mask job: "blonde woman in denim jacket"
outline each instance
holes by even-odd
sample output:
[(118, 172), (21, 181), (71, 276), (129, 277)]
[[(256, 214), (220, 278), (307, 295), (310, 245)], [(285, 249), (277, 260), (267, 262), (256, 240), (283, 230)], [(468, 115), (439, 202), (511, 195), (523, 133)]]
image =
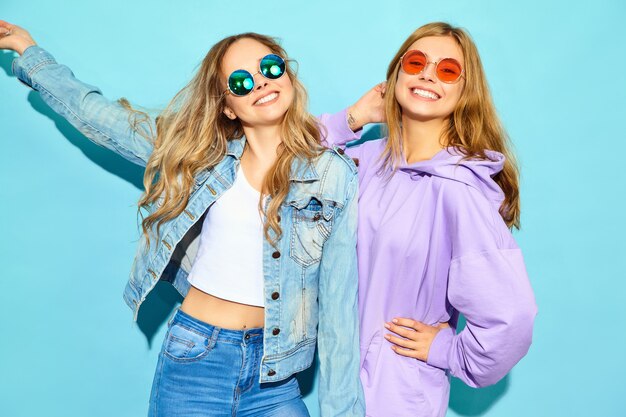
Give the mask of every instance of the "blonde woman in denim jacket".
[[(340, 149), (324, 149), (318, 123), (306, 110), (306, 92), (286, 62), (286, 53), (272, 38), (252, 33), (225, 38), (211, 48), (192, 81), (176, 95), (165, 110), (155, 119), (131, 108), (127, 101), (109, 102), (97, 88), (78, 81), (67, 67), (57, 63), (51, 54), (38, 46), (25, 29), (0, 20), (0, 48), (18, 52), (12, 68), (19, 80), (40, 93), (44, 101), (94, 142), (145, 168), (145, 192), (139, 202), (143, 215), (143, 233), (124, 296), (136, 319), (139, 307), (159, 280), (169, 280), (185, 298), (170, 323), (155, 372), (149, 411), (150, 416), (308, 416), (294, 375), (311, 365), (317, 345), (320, 359), (319, 397), (322, 416), (364, 416), (364, 401), (359, 376), (356, 251), (356, 168)], [(349, 129), (341, 114), (328, 120), (330, 130)]]

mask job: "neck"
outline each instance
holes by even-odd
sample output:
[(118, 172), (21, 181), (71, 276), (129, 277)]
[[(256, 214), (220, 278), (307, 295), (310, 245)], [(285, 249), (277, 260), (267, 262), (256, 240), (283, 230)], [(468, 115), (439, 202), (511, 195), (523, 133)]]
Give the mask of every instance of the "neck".
[(404, 156), (407, 163), (412, 163), (430, 159), (445, 147), (441, 141), (441, 135), (448, 119), (433, 119), (424, 121), (412, 119), (402, 114), (402, 147)]
[(277, 148), (281, 142), (281, 138), (280, 125), (273, 125), (271, 126), (262, 126), (254, 127), (244, 126), (243, 128), (247, 143), (246, 150), (245, 149), (246, 156), (249, 160), (262, 161), (262, 165), (270, 166), (276, 161), (276, 152)]

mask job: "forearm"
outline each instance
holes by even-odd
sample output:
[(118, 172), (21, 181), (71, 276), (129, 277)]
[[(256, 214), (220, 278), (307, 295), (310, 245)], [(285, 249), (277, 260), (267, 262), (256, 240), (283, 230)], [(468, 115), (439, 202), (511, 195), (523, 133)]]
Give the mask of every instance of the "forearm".
[(153, 136), (154, 128), (152, 119), (143, 120), (135, 126), (130, 125), (133, 114), (118, 103), (110, 101), (103, 96), (99, 89), (76, 79), (69, 68), (56, 62), (53, 56), (37, 46), (32, 46), (25, 50), (23, 55), (13, 62), (13, 72), (20, 81), (39, 92), (43, 100), (57, 113), (67, 120), (93, 142), (112, 150), (132, 162), (144, 166), (152, 150), (152, 144), (147, 138)]
[(362, 130), (359, 129), (353, 130), (349, 124), (349, 116), (346, 108), (339, 112), (331, 114), (326, 113), (319, 116), (318, 118), (319, 122), (322, 127), (323, 138), (327, 146), (345, 146), (347, 143), (361, 138)]

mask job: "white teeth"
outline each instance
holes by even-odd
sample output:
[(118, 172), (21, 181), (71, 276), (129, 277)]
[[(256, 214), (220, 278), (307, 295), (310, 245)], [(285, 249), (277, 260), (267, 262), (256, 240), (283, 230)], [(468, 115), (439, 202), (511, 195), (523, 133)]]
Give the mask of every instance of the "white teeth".
[(255, 104), (263, 104), (272, 100), (278, 96), (278, 93), (272, 93), (256, 101)]
[(424, 90), (417, 88), (416, 88), (412, 90), (412, 93), (417, 95), (421, 97), (433, 99), (439, 99), (440, 97), (436, 94), (432, 92)]

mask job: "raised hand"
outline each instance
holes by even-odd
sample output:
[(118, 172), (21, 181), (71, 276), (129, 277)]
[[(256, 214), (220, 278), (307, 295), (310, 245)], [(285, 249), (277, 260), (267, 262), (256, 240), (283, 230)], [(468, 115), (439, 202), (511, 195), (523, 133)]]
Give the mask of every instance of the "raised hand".
[(386, 85), (384, 82), (378, 84), (368, 91), (353, 105), (347, 110), (348, 123), (351, 129), (355, 131), (369, 123), (381, 123), (385, 121), (384, 96)]
[(16, 25), (11, 24), (0, 19), (0, 49), (6, 49), (14, 51), (21, 55), (27, 48), (36, 44), (36, 43), (31, 36), (28, 31)]

